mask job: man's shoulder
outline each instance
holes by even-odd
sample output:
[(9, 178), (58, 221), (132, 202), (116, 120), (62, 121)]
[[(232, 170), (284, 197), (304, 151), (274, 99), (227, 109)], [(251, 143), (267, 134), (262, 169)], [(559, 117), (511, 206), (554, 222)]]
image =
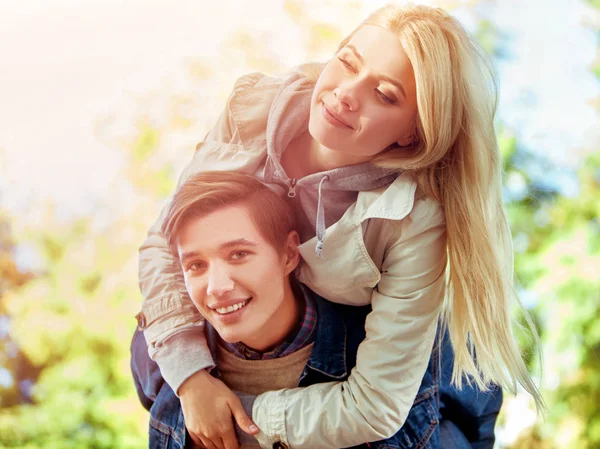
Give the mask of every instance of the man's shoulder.
[(331, 302), (312, 291), (310, 294), (316, 311), (317, 318), (315, 340), (315, 346), (313, 350), (313, 363), (320, 367), (321, 371), (340, 379), (348, 375), (351, 368), (355, 366), (358, 347), (365, 337), (365, 318), (371, 310), (370, 306), (353, 306)]
[(334, 320), (339, 322), (351, 331), (357, 328), (364, 330), (364, 322), (366, 317), (371, 310), (371, 305), (359, 306), (338, 303), (330, 301), (313, 291), (304, 284), (303, 288), (314, 304), (317, 311), (317, 322), (327, 320)]

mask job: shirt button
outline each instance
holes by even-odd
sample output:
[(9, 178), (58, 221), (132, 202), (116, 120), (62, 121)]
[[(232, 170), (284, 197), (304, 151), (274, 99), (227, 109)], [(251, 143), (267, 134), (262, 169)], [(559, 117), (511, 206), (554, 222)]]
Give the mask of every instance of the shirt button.
[(288, 449), (288, 447), (285, 443), (279, 442), (277, 442), (272, 445), (273, 449)]
[(138, 327), (142, 330), (144, 330), (146, 327), (146, 318), (142, 311), (135, 316), (137, 317), (136, 318), (138, 323)]

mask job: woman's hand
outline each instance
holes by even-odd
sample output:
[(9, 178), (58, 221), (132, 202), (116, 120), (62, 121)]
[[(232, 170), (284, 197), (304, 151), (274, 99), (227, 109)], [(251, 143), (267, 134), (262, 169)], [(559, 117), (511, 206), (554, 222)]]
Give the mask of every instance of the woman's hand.
[(208, 449), (238, 449), (238, 443), (233, 422), (234, 418), (241, 430), (251, 435), (257, 434), (259, 430), (246, 413), (238, 397), (221, 381), (213, 377), (206, 370), (202, 370), (189, 377), (178, 390), (187, 429), (192, 439), (197, 446), (204, 447)]

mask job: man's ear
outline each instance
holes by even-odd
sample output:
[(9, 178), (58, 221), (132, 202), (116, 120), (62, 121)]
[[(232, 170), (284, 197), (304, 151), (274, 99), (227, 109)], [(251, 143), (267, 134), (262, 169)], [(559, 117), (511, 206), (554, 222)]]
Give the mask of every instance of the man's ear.
[(300, 240), (299, 235), (296, 231), (291, 231), (288, 235), (286, 241), (284, 249), (285, 255), (285, 268), (286, 276), (293, 272), (298, 265), (300, 260), (300, 256), (298, 248), (300, 244)]

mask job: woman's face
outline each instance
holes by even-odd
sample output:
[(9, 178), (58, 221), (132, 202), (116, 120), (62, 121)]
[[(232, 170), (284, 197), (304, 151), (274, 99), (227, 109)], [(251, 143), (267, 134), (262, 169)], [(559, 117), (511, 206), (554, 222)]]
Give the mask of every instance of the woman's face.
[(347, 163), (365, 162), (395, 143), (406, 145), (411, 143), (417, 115), (416, 84), (412, 66), (397, 37), (388, 30), (374, 26), (364, 26), (357, 31), (345, 47), (341, 48), (325, 67), (317, 82), (312, 96), (309, 126), (310, 135), (323, 147), (336, 153), (338, 158), (342, 152)]

